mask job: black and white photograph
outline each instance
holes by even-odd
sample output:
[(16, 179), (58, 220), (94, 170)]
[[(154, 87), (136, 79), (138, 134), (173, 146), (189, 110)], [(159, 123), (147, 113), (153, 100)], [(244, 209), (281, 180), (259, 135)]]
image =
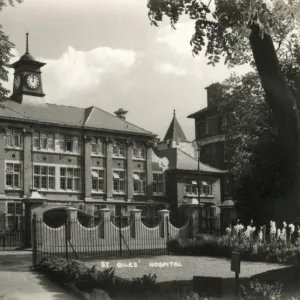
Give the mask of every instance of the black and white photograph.
[(300, 300), (300, 0), (0, 0), (0, 300)]

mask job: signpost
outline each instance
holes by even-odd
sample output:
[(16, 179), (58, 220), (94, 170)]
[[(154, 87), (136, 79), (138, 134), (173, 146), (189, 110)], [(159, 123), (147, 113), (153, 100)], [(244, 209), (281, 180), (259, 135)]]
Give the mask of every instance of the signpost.
[(237, 299), (239, 296), (239, 287), (238, 280), (239, 282), (240, 265), (240, 253), (238, 252), (232, 252), (231, 263), (231, 271), (234, 272), (235, 272), (236, 286), (236, 290), (235, 290)]

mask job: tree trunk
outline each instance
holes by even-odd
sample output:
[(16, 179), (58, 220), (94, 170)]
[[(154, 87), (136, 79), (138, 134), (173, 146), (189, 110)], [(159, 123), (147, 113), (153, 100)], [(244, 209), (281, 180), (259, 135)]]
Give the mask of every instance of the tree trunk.
[(270, 36), (265, 34), (263, 39), (259, 34), (259, 30), (258, 26), (253, 26), (250, 38), (250, 43), (259, 76), (266, 95), (266, 100), (272, 111), (278, 130), (278, 136), (280, 148), (278, 155), (281, 155), (283, 163), (280, 170), (280, 176), (292, 177), (293, 182), (290, 187), (287, 187), (288, 193), (281, 198), (285, 199), (279, 203), (277, 209), (280, 213), (281, 217), (286, 217), (290, 219), (293, 213), (296, 213), (298, 199), (300, 199), (300, 173), (297, 166), (300, 166), (300, 122), (299, 113), (296, 100), (292, 92), (287, 83), (281, 70), (272, 39)]

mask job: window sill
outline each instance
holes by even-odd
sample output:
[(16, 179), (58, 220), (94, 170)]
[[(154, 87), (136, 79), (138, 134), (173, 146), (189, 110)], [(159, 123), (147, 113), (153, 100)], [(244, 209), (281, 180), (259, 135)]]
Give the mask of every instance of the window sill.
[(135, 161), (146, 161), (146, 158), (144, 158), (132, 157), (132, 160)]
[(10, 191), (23, 191), (23, 189), (21, 188), (15, 188), (9, 187), (5, 187), (5, 190)]
[(5, 150), (13, 150), (22, 151), (25, 150), (21, 147), (13, 147), (5, 146)]
[(124, 192), (117, 192), (113, 191), (113, 195), (121, 195), (123, 196), (128, 195)]
[(107, 194), (103, 191), (96, 191), (92, 190), (92, 194), (102, 195)]
[(36, 149), (34, 149), (33, 152), (40, 153), (47, 153), (63, 155), (81, 156), (81, 153), (66, 152), (51, 150), (42, 149), (44, 150)]
[(128, 158), (123, 156), (118, 156), (112, 155), (112, 158), (115, 159), (121, 159), (125, 160)]
[[(186, 194), (185, 193), (184, 198), (194, 198), (199, 196), (196, 194)], [(214, 197), (213, 195), (201, 194), (200, 197), (203, 198), (214, 198)]]
[(167, 196), (163, 193), (153, 193), (153, 196)]
[(140, 193), (134, 192), (133, 195), (136, 196), (146, 196), (146, 194), (144, 193)]

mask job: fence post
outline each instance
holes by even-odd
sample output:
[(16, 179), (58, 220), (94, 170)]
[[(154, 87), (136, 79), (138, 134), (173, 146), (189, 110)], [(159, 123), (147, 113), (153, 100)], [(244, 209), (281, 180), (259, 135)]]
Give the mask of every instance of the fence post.
[(160, 237), (162, 238), (166, 238), (166, 234), (167, 236), (169, 233), (169, 222), (168, 223), (167, 219), (169, 220), (169, 215), (170, 211), (165, 209), (164, 210), (160, 210), (159, 213), (161, 217), (160, 228)]
[(169, 247), (168, 248), (169, 242), (169, 235), (170, 237), (169, 230), (169, 216), (170, 215), (166, 216), (166, 223), (167, 227), (166, 225), (167, 233), (167, 250), (168, 256), (170, 254)]
[(33, 266), (34, 268), (37, 264), (37, 217), (36, 213), (33, 214), (32, 223), (32, 260)]
[(66, 209), (67, 213), (67, 220), (65, 228), (66, 228), (66, 259), (70, 258), (69, 257), (68, 243), (69, 243), (72, 238), (72, 229), (71, 231), (72, 221), (78, 220), (77, 219), (77, 209), (73, 207), (70, 207)]
[(122, 257), (122, 216), (120, 215), (119, 230), (119, 246), (120, 248), (119, 247), (120, 253), (120, 257)]
[(132, 211), (131, 209), (131, 216), (132, 220), (131, 227), (131, 238), (137, 238), (137, 228), (138, 224), (141, 225), (141, 210), (137, 209), (133, 209)]

